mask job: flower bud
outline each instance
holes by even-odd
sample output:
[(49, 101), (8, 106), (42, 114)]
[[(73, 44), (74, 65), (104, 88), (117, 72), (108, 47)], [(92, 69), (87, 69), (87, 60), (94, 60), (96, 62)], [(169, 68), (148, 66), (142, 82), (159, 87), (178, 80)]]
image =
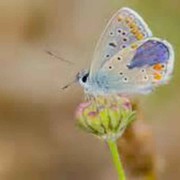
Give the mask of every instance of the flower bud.
[(130, 101), (127, 98), (119, 96), (109, 96), (103, 97), (105, 96), (100, 96), (85, 102), (81, 103), (78, 107), (76, 111), (76, 118), (78, 121), (78, 126), (80, 127), (87, 132), (88, 132), (98, 137), (107, 141), (110, 140), (115, 140), (121, 136), (126, 128), (135, 118), (135, 113), (132, 109)]

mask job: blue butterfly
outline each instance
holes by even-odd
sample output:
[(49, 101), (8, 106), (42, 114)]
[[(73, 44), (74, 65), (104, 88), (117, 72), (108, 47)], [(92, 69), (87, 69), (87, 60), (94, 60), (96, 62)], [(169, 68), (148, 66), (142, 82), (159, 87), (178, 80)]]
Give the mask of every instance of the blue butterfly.
[(174, 64), (174, 52), (172, 46), (166, 41), (153, 37), (152, 33), (142, 18), (134, 11), (129, 8), (122, 8), (116, 13), (108, 23), (97, 44), (90, 70), (84, 70), (77, 75), (77, 78), (82, 86), (84, 87), (85, 93), (95, 95), (93, 96), (102, 95), (125, 94), (148, 94), (157, 86), (167, 83), (171, 76)]

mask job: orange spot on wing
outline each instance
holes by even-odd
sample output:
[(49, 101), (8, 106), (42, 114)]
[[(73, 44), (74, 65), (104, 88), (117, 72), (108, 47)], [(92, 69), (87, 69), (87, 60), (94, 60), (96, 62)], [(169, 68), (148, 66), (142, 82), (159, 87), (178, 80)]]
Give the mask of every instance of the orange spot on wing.
[(133, 49), (135, 49), (139, 46), (136, 44), (135, 44), (131, 45), (132, 50)]
[(133, 28), (131, 31), (134, 35), (137, 34), (138, 30), (137, 28)]
[(153, 66), (153, 69), (159, 71), (160, 71), (164, 68), (163, 67), (161, 64), (157, 64)]
[(118, 16), (117, 21), (118, 19), (118, 23), (119, 22), (123, 20), (123, 17), (122, 16)]
[(137, 39), (138, 40), (140, 40), (144, 38), (144, 36), (140, 31), (135, 23), (131, 22), (133, 23), (129, 23), (129, 27), (131, 28), (131, 33), (133, 33)]
[(140, 40), (144, 38), (144, 35), (142, 33), (141, 34), (137, 28), (133, 28), (131, 31), (135, 36), (138, 40)]
[(133, 24), (131, 22), (133, 21), (132, 18), (128, 17), (125, 19), (125, 21), (127, 24), (131, 24), (129, 23)]
[(138, 32), (136, 34), (136, 38), (139, 40), (143, 39), (144, 37), (142, 33)]
[(135, 30), (138, 30), (138, 28), (136, 24), (132, 22), (128, 24), (130, 25), (128, 26), (133, 30), (131, 31)]
[(162, 79), (162, 75), (158, 73), (154, 73), (154, 79), (157, 80), (161, 80)]

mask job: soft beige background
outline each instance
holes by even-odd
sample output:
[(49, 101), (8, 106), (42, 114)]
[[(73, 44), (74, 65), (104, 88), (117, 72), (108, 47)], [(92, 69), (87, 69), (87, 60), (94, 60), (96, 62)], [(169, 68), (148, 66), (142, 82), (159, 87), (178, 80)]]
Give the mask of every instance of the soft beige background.
[[(65, 91), (61, 91), (60, 87), (70, 81), (80, 69), (89, 65), (96, 42), (107, 21), (116, 10), (124, 6), (128, 6), (138, 11), (148, 23), (156, 36), (162, 37), (167, 39), (174, 45), (176, 53), (175, 75), (171, 83), (167, 86), (158, 89), (154, 94), (141, 98), (146, 120), (152, 127), (157, 145), (157, 150), (159, 154), (159, 161), (164, 170), (161, 174), (161, 180), (176, 180), (180, 179), (180, 156), (179, 152), (180, 144), (179, 115), (180, 107), (180, 73), (178, 69), (180, 64), (178, 61), (179, 57), (180, 43), (180, 2), (177, 0), (140, 0), (4, 0), (0, 2), (0, 180), (7, 180), (111, 180), (116, 179), (116, 173), (112, 165), (110, 156), (107, 147), (100, 141), (80, 131), (75, 127), (74, 112), (76, 107), (83, 99), (83, 93), (81, 88), (76, 85)], [(75, 63), (74, 67), (48, 56), (44, 51), (46, 49), (52, 50), (57, 54)]]

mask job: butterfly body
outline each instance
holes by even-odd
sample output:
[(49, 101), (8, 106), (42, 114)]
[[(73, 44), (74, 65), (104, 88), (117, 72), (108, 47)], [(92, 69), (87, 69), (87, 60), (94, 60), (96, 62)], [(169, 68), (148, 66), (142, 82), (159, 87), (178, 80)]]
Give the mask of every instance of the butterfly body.
[(128, 8), (122, 8), (114, 15), (108, 24), (99, 41), (97, 45), (91, 67), (89, 71), (84, 71), (78, 75), (78, 79), (80, 83), (84, 88), (86, 93), (94, 95), (128, 94), (147, 94), (153, 90), (156, 87), (167, 82), (170, 78), (173, 70), (174, 54), (172, 46), (166, 41), (153, 37), (151, 32), (147, 25), (143, 20), (137, 13), (132, 10)]

